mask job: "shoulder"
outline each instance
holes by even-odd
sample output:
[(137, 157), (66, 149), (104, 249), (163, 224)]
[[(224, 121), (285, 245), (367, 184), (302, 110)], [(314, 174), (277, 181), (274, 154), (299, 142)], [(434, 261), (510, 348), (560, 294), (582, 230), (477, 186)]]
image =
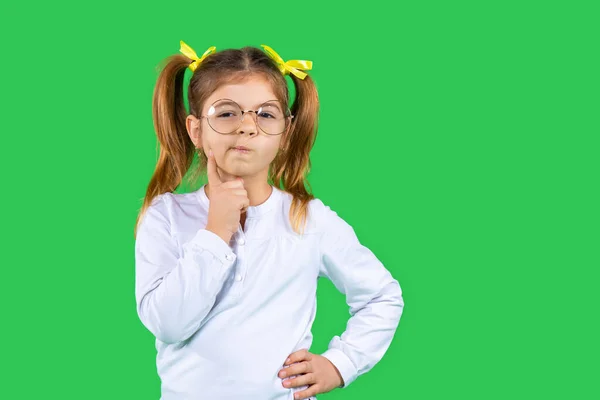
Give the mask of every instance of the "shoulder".
[(178, 194), (170, 192), (165, 192), (154, 197), (143, 215), (142, 220), (146, 220), (154, 222), (159, 221), (165, 223), (170, 223), (174, 215), (176, 215), (178, 210), (183, 210), (190, 206), (197, 206), (198, 202), (196, 192)]
[(157, 225), (170, 226), (170, 210), (172, 193), (164, 193), (154, 197), (148, 206), (143, 212), (138, 223), (138, 231), (143, 232), (148, 230), (155, 229)]
[(198, 212), (207, 211), (201, 201), (198, 191), (192, 191), (194, 192), (182, 193), (175, 193), (169, 192), (163, 193), (155, 197), (148, 209), (152, 213), (160, 213), (170, 220), (174, 222), (178, 221), (179, 219), (188, 217)]
[(170, 209), (185, 209), (191, 206), (192, 207), (197, 208), (199, 203), (199, 192), (202, 188), (198, 190), (186, 193), (177, 193), (167, 192), (160, 195), (163, 199), (163, 200)]
[(314, 198), (309, 202), (308, 209), (308, 213), (314, 223), (319, 227), (324, 228), (325, 224), (330, 217), (332, 213), (336, 213), (319, 198)]
[(314, 225), (318, 231), (322, 233), (325, 239), (330, 239), (339, 238), (345, 241), (351, 242), (355, 242), (357, 239), (354, 229), (343, 217), (339, 215), (337, 211), (319, 199), (315, 198), (309, 205), (309, 213), (312, 214)]
[[(307, 217), (304, 232), (306, 234), (321, 234), (338, 230), (340, 229), (340, 225), (346, 225), (345, 221), (327, 204), (319, 198), (314, 198), (309, 201), (307, 209)], [(285, 213), (288, 214), (291, 207), (293, 196), (286, 192), (282, 191), (282, 196)]]

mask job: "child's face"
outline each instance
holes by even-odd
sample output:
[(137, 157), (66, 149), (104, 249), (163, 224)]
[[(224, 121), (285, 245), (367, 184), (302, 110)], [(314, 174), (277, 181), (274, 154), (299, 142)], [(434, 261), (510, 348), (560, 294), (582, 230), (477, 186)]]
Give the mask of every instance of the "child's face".
[[(267, 179), (269, 165), (274, 159), (287, 132), (280, 135), (267, 135), (257, 127), (255, 113), (246, 113), (240, 127), (233, 134), (222, 134), (215, 131), (209, 124), (205, 117), (195, 123), (199, 126), (199, 134), (196, 138), (192, 137), (197, 147), (202, 148), (206, 154), (212, 149), (220, 173), (232, 176), (261, 178)], [(229, 99), (238, 103), (242, 110), (257, 110), (260, 105), (268, 101), (278, 99), (271, 89), (271, 84), (262, 77), (256, 76), (239, 83), (221, 86), (206, 100), (201, 115), (206, 116), (212, 104), (216, 101), (222, 99)], [(249, 151), (239, 151), (238, 146), (246, 147)]]

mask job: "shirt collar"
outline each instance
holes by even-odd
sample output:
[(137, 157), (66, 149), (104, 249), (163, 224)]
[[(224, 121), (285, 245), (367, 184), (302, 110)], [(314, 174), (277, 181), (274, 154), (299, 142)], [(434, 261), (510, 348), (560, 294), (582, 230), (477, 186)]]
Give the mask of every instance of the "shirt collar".
[[(251, 206), (247, 208), (246, 212), (247, 218), (255, 218), (259, 217), (272, 210), (278, 203), (281, 198), (282, 192), (281, 190), (271, 185), (272, 191), (267, 200), (260, 204), (255, 206)], [(207, 185), (202, 185), (196, 192), (197, 197), (201, 204), (205, 205), (208, 210), (210, 202), (206, 194), (205, 187)]]

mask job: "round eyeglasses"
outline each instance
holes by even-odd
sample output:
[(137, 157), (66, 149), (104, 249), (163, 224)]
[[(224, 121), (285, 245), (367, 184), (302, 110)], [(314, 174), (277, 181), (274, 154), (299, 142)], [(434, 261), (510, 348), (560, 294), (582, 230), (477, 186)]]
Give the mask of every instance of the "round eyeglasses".
[(286, 131), (290, 124), (293, 117), (287, 108), (284, 108), (280, 101), (276, 100), (271, 100), (264, 103), (259, 106), (258, 110), (242, 110), (238, 103), (230, 99), (221, 99), (214, 102), (208, 110), (207, 115), (198, 118), (206, 118), (211, 128), (221, 134), (232, 134), (242, 125), (243, 119), (245, 114), (252, 113), (256, 114), (256, 122), (261, 131), (269, 135), (279, 135)]

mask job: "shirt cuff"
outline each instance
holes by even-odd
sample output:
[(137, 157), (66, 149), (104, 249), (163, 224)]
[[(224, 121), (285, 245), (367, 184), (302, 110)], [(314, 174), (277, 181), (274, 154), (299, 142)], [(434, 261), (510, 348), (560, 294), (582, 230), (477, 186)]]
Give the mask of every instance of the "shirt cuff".
[(232, 265), (236, 259), (236, 255), (228, 244), (220, 237), (211, 231), (204, 229), (200, 229), (192, 239), (183, 246), (190, 247), (195, 250), (206, 251), (210, 252), (215, 257), (223, 264), (228, 265)]
[(356, 379), (357, 375), (357, 369), (347, 355), (342, 351), (338, 349), (334, 348), (330, 348), (321, 355), (326, 358), (333, 363), (333, 364), (339, 371), (342, 377), (343, 381), (342, 385), (339, 387), (346, 387)]

